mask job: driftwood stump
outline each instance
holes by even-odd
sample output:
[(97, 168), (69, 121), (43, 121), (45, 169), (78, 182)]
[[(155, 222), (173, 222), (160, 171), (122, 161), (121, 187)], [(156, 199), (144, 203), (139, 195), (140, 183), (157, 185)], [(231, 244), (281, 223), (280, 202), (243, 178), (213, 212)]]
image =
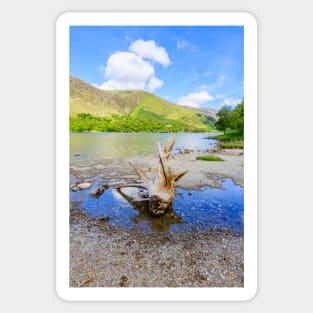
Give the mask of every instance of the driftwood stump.
[(170, 154), (172, 150), (176, 140), (176, 136), (177, 135), (173, 134), (170, 139), (166, 147), (163, 146), (159, 143), (157, 144), (159, 161), (157, 168), (152, 169), (155, 173), (155, 177), (151, 178), (148, 176), (137, 162), (132, 164), (136, 170), (144, 185), (149, 193), (149, 210), (152, 215), (160, 215), (167, 211), (172, 209), (172, 204), (175, 194), (174, 183), (187, 173), (187, 169), (178, 173), (173, 174), (169, 165), (169, 160)]

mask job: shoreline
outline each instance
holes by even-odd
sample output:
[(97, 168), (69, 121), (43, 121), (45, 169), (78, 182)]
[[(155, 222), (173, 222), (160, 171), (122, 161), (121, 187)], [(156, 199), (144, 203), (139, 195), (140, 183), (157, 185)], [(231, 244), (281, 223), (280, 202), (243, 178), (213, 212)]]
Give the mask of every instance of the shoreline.
[[(75, 203), (71, 203), (70, 208), (70, 287), (244, 287), (244, 237), (225, 229), (188, 232), (155, 231), (145, 232), (137, 228), (126, 229), (122, 227), (113, 226), (105, 221), (89, 216), (77, 208)], [(243, 174), (243, 154), (239, 151), (224, 151), (220, 150), (216, 152), (196, 151), (186, 154), (176, 154), (171, 157), (171, 165), (174, 171), (179, 171), (186, 168), (190, 171), (174, 186), (185, 189), (197, 190), (205, 186), (220, 188), (222, 179), (230, 178), (239, 186), (244, 187)], [(144, 157), (142, 158), (108, 159), (89, 161), (81, 161), (70, 164), (71, 185), (79, 183), (92, 183), (97, 179), (101, 178), (113, 185), (117, 183), (140, 183), (138, 176), (129, 162), (138, 161), (146, 171), (157, 163), (157, 157)], [(197, 161), (196, 156), (207, 154), (219, 156), (226, 161), (220, 162)]]
[[(219, 184), (219, 180), (226, 178), (230, 178), (239, 186), (244, 187), (244, 178), (243, 174), (244, 158), (243, 150), (239, 149), (222, 149), (215, 151), (214, 149), (211, 151), (206, 150), (196, 151), (186, 154), (175, 154), (171, 156), (170, 164), (174, 172), (179, 172), (188, 168), (188, 173), (174, 185), (184, 189), (197, 190), (202, 187), (206, 186), (215, 187)], [(70, 163), (70, 174), (76, 177), (75, 181), (71, 181), (72, 184), (76, 181), (83, 182), (91, 182), (95, 176), (99, 177), (109, 181), (138, 182), (139, 178), (131, 163), (136, 162), (140, 163), (143, 168), (146, 172), (157, 164), (158, 157), (130, 157), (128, 158), (112, 158), (97, 160), (85, 160)], [(196, 156), (208, 154), (221, 157), (225, 162), (218, 162), (202, 161), (196, 160)]]

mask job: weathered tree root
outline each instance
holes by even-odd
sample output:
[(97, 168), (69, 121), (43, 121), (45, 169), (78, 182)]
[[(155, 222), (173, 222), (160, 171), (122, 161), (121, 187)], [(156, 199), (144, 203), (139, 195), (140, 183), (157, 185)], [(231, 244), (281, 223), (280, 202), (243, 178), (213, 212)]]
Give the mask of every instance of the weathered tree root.
[(149, 178), (141, 167), (137, 162), (132, 164), (136, 170), (144, 185), (149, 193), (149, 210), (152, 215), (162, 215), (168, 210), (172, 210), (172, 204), (175, 194), (174, 183), (186, 174), (189, 170), (185, 170), (175, 174), (173, 174), (169, 165), (169, 160), (170, 154), (172, 150), (176, 140), (176, 136), (177, 135), (173, 134), (170, 139), (166, 147), (164, 147), (159, 143), (157, 144), (158, 150), (159, 160), (157, 168), (152, 172), (155, 172), (155, 178)]

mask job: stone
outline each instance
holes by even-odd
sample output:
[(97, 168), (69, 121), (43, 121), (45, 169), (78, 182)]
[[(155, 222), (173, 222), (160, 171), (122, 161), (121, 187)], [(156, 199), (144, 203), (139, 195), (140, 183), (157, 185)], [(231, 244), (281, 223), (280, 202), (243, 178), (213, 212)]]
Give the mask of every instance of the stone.
[(104, 187), (100, 187), (94, 190), (90, 193), (91, 196), (97, 198), (101, 196), (105, 190), (105, 189)]
[(105, 222), (109, 221), (109, 217), (108, 216), (104, 216), (104, 217), (99, 220)]
[(90, 188), (91, 184), (92, 183), (80, 183), (82, 184), (78, 184), (77, 186), (80, 190), (84, 190)]
[(72, 187), (71, 185), (71, 191), (77, 192), (79, 189), (77, 185), (73, 185)]

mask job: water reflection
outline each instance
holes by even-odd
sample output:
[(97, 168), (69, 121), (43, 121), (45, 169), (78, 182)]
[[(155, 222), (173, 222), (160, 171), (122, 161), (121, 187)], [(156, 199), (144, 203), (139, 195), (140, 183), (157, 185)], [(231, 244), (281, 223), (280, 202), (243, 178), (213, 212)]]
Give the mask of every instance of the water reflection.
[[(74, 162), (82, 160), (91, 160), (107, 158), (124, 157), (149, 156), (157, 156), (156, 146), (157, 142), (166, 142), (171, 134), (165, 133), (70, 133), (70, 152), (71, 162)], [(178, 133), (175, 145), (173, 151), (175, 154), (180, 148), (195, 149), (207, 149), (216, 144), (216, 140), (204, 139), (215, 134), (201, 133)]]
[(129, 202), (133, 209), (138, 210), (138, 215), (131, 217), (134, 223), (139, 226), (143, 223), (149, 225), (152, 231), (157, 231), (161, 230), (164, 232), (169, 232), (171, 224), (182, 224), (183, 220), (177, 215), (172, 211), (170, 211), (166, 214), (162, 216), (156, 217), (151, 216), (149, 212), (149, 199), (138, 199), (138, 195), (132, 196), (128, 195), (127, 193), (123, 191), (124, 187), (123, 189), (117, 189), (117, 192), (125, 199)]
[(138, 188), (124, 188), (120, 190), (112, 189), (106, 190), (98, 199), (89, 195), (92, 190), (84, 190), (77, 192), (71, 192), (71, 202), (80, 202), (78, 207), (90, 215), (98, 218), (109, 217), (109, 223), (114, 226), (122, 226), (128, 229), (133, 228), (139, 228), (146, 232), (154, 231), (171, 232), (177, 232), (185, 230), (189, 231), (193, 230), (226, 229), (230, 230), (236, 233), (243, 234), (244, 222), (244, 192), (242, 188), (234, 184), (230, 179), (221, 181), (223, 188), (215, 188), (205, 187), (198, 191), (186, 190), (177, 188), (173, 206), (173, 214), (166, 215), (159, 217), (152, 217), (148, 212), (148, 199), (138, 196)]

